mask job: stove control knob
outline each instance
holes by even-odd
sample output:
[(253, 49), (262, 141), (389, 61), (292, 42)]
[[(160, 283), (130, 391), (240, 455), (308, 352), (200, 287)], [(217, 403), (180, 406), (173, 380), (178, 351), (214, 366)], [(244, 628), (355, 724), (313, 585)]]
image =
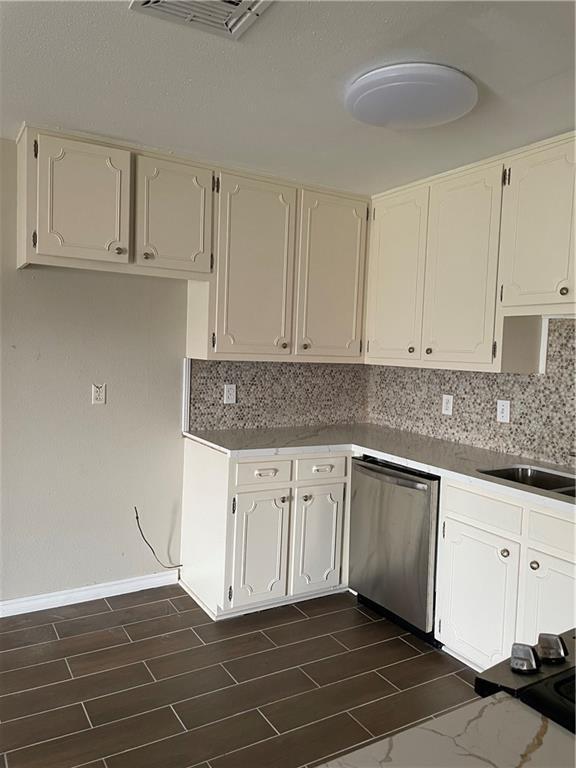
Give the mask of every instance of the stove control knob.
[(550, 664), (564, 663), (568, 654), (566, 646), (562, 638), (557, 635), (545, 633), (540, 633), (538, 640), (537, 651), (543, 663)]
[(512, 644), (512, 651), (510, 661), (510, 667), (513, 672), (524, 674), (532, 674), (537, 672), (540, 665), (540, 661), (536, 649), (527, 644), (519, 643)]

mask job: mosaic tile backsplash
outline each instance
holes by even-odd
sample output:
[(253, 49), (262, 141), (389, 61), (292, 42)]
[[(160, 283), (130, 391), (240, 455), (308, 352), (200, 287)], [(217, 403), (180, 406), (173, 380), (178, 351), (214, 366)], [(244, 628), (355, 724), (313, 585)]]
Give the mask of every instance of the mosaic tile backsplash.
[[(193, 361), (191, 383), (191, 429), (224, 429), (367, 422), (408, 430), (435, 437), (563, 464), (573, 464), (576, 438), (576, 391), (575, 387), (576, 331), (574, 320), (561, 319), (550, 322), (547, 371), (545, 375), (496, 374), (378, 366), (346, 365)], [(495, 418), (497, 399), (511, 400), (511, 423), (499, 425)], [(237, 384), (237, 405), (222, 405), (223, 383)], [(452, 394), (454, 398), (453, 416), (441, 415), (441, 394)]]

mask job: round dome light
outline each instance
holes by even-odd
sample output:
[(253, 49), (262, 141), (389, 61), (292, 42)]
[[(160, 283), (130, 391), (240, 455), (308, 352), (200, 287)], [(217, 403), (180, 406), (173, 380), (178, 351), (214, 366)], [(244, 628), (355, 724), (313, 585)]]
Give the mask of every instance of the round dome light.
[(458, 70), (448, 66), (426, 63), (405, 63), (385, 66), (362, 75), (350, 86), (346, 99), (347, 108), (355, 118), (362, 122), (394, 129), (405, 129), (431, 127), (454, 121), (472, 110), (478, 99), (478, 89), (473, 80)]

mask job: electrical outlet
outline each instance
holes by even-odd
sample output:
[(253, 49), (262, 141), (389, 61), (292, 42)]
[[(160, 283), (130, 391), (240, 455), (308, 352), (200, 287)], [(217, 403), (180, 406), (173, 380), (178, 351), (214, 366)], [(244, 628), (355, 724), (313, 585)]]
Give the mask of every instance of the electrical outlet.
[(92, 384), (92, 405), (101, 405), (106, 404), (106, 384)]
[(453, 407), (453, 396), (444, 394), (442, 397), (442, 414), (450, 416), (452, 415)]
[(224, 384), (224, 395), (223, 400), (224, 404), (236, 404), (236, 384)]
[(510, 400), (497, 400), (497, 422), (504, 423), (510, 423)]

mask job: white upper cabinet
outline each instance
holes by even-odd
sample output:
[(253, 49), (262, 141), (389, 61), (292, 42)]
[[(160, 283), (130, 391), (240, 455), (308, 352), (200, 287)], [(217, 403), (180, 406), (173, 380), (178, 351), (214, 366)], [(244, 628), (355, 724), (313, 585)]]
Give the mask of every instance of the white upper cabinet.
[(302, 190), (300, 211), (300, 232), (297, 269), (296, 324), (296, 354), (311, 357), (326, 356), (347, 357), (359, 357), (361, 350), (362, 310), (367, 204), (365, 200), (345, 198), (334, 195)]
[(130, 231), (130, 151), (48, 135), (38, 135), (38, 182), (37, 251), (38, 255), (125, 263), (129, 261)]
[(494, 327), (502, 181), (502, 165), (493, 165), (431, 185), (429, 214), (422, 345), (424, 358), (432, 363), (437, 362), (491, 364), (493, 355)]
[(138, 156), (136, 162), (136, 229), (135, 261), (143, 266), (158, 267), (196, 272), (211, 272), (212, 187), (213, 176), (211, 170), (196, 168), (190, 165), (142, 156)]
[(216, 352), (231, 354), (259, 354), (285, 356), (291, 353), (291, 342), (296, 194), (295, 188), (267, 181), (230, 174), (221, 174), (217, 220), (218, 242), (218, 270), (216, 308)]
[(502, 287), (502, 307), (518, 307), (530, 305), (575, 303), (576, 299), (574, 288), (574, 217), (575, 157), (574, 140), (525, 155), (512, 162), (508, 168), (509, 180), (504, 186), (499, 281)]
[(421, 187), (407, 192), (395, 194), (379, 199), (374, 206), (374, 216), (372, 226), (368, 283), (367, 337), (367, 360), (378, 359), (419, 360), (421, 355), (422, 316), (427, 232), (429, 187)]

